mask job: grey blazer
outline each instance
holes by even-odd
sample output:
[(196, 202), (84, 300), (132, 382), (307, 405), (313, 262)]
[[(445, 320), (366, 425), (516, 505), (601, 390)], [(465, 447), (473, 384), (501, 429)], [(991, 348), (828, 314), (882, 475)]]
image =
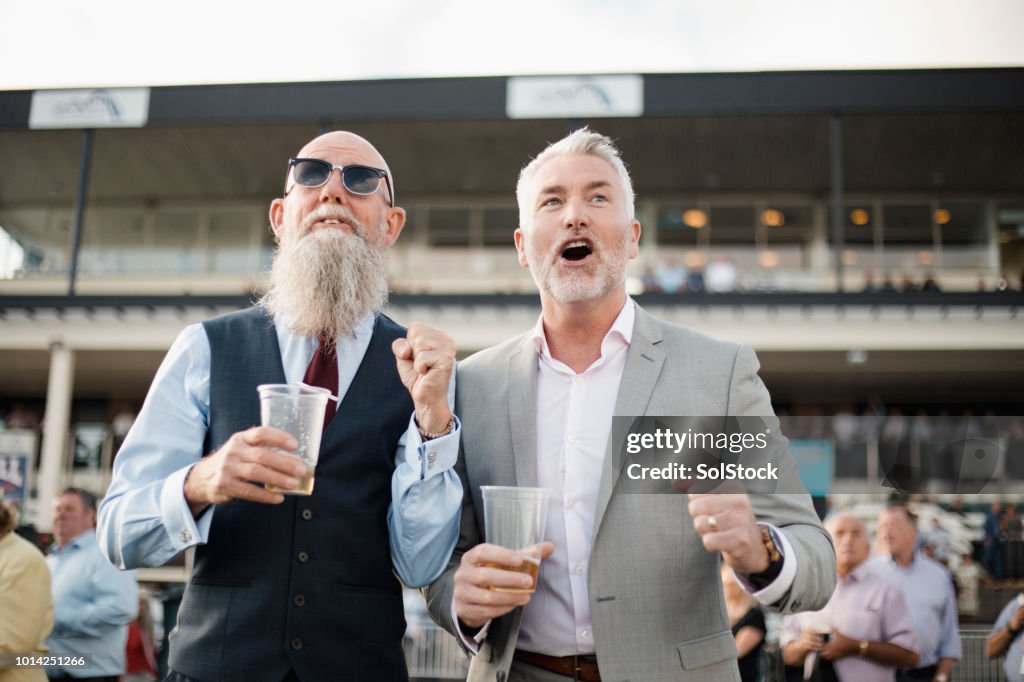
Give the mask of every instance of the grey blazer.
[[(610, 442), (599, 489), (588, 583), (594, 638), (602, 679), (612, 682), (739, 680), (734, 639), (729, 628), (719, 576), (719, 556), (706, 552), (687, 512), (687, 495), (612, 495), (619, 477)], [(452, 615), (453, 577), (463, 553), (483, 540), (481, 485), (536, 486), (536, 392), (539, 357), (528, 333), (471, 356), (457, 367), (456, 411), (462, 421), (462, 438), (457, 469), (464, 486), (460, 539), (447, 571), (427, 589), (427, 602), (434, 619), (457, 637)], [(615, 407), (616, 416), (773, 416), (768, 392), (757, 375), (758, 363), (751, 348), (711, 338), (658, 320), (637, 306), (633, 334)], [(751, 495), (756, 518), (781, 528), (793, 549), (798, 570), (791, 590), (772, 607), (782, 612), (821, 609), (832, 594), (836, 579), (834, 549), (796, 475), (792, 457), (783, 451), (780, 473), (792, 494)], [(470, 667), (469, 681), (505, 682), (512, 660), (523, 613), (520, 608), (494, 621)]]

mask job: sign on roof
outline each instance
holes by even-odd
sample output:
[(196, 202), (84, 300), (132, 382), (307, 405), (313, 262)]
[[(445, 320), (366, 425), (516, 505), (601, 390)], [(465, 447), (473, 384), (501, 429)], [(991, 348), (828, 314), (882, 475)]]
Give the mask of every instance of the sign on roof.
[(123, 127), (141, 127), (145, 125), (148, 116), (150, 88), (113, 88), (107, 89), (63, 90), (43, 90), (33, 92), (28, 126), (33, 129), (69, 129)]
[(643, 78), (638, 75), (607, 75), (596, 76), (512, 77), (508, 79), (506, 105), (507, 115), (511, 118), (613, 117), (637, 117), (643, 114)]

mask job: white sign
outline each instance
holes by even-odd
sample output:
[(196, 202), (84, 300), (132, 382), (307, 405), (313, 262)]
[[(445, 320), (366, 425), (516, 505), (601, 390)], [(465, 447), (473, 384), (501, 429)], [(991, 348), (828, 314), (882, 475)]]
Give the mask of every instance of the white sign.
[(33, 93), (28, 126), (32, 129), (66, 129), (128, 127), (143, 127), (148, 119), (150, 88), (113, 88), (109, 89), (68, 90), (40, 90)]
[(637, 117), (643, 114), (643, 77), (638, 75), (607, 75), (598, 76), (511, 77), (508, 81), (506, 107), (508, 118), (616, 117)]

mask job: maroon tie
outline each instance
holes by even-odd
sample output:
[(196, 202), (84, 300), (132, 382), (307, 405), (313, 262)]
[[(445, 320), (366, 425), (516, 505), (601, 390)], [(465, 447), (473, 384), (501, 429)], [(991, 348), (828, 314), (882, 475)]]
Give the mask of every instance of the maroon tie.
[[(332, 395), (337, 395), (338, 389), (338, 359), (335, 344), (326, 341), (321, 337), (319, 346), (316, 350), (303, 378), (304, 383), (329, 390)], [(334, 400), (328, 400), (324, 418), (324, 430), (335, 414), (336, 404)]]

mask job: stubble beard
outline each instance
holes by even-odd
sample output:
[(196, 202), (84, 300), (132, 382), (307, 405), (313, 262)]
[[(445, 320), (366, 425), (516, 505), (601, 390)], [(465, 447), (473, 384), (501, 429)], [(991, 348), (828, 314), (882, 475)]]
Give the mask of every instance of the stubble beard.
[[(366, 239), (366, 228), (345, 208), (328, 206), (318, 210), (306, 217), (298, 230), (288, 224), (283, 227), (281, 241), (274, 255), (270, 270), (270, 286), (259, 302), (274, 319), (285, 321), (290, 332), (304, 336), (317, 336), (332, 342), (342, 336), (350, 335), (367, 313), (379, 313), (386, 308), (388, 299), (387, 266), (387, 247), (371, 244)], [(344, 218), (354, 230), (351, 234), (336, 228), (328, 228), (310, 231), (316, 221), (331, 217)], [(383, 219), (376, 228), (378, 235), (383, 233), (387, 221)]]
[(593, 233), (580, 233), (592, 240), (595, 258), (588, 266), (560, 269), (560, 254), (542, 253), (531, 246), (528, 251), (528, 261), (533, 264), (543, 264), (539, 267), (531, 267), (531, 273), (538, 288), (559, 303), (573, 303), (600, 299), (611, 293), (624, 282), (628, 258), (629, 235), (624, 232), (621, 243), (610, 249)]

